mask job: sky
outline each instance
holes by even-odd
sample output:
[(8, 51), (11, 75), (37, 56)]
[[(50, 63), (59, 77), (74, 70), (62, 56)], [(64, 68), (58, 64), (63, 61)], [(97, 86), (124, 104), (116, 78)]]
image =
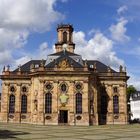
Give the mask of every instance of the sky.
[(127, 69), (128, 76), (131, 78), (128, 81), (128, 85), (134, 85), (138, 91), (140, 88), (140, 27), (139, 29), (140, 21), (140, 0), (72, 0), (0, 0), (0, 69), (2, 73), (3, 66), (10, 65), (11, 70), (23, 64), (32, 59), (46, 59), (48, 54), (55, 52), (54, 45), (57, 41), (57, 34), (56, 29), (58, 24), (72, 24), (74, 28), (73, 39), (76, 46), (75, 52), (82, 55), (83, 59), (93, 60), (98, 60), (115, 69), (115, 70), (119, 70), (119, 66), (121, 65)]

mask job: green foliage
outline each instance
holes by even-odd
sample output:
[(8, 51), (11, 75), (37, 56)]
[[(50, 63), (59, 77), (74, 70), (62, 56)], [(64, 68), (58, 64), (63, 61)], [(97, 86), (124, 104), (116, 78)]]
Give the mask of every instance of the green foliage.
[(131, 85), (127, 87), (127, 100), (129, 103), (130, 96), (137, 91), (135, 87), (132, 85)]
[(136, 92), (136, 88), (132, 85), (131, 85), (127, 87), (127, 94), (132, 94)]

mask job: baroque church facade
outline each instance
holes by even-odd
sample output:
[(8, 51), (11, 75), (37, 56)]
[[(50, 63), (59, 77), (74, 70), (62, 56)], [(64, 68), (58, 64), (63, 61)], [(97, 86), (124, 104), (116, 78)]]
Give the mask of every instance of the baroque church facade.
[(107, 66), (101, 62), (94, 60), (83, 60), (82, 56), (74, 53), (75, 45), (73, 42), (73, 29), (72, 25), (66, 24), (62, 24), (57, 27), (58, 40), (55, 46), (56, 53), (48, 55), (47, 60), (32, 60), (19, 67), (13, 71), (10, 71), (9, 65), (6, 69), (4, 66), (2, 74), (0, 76), (2, 80), (1, 108), (0, 111), (0, 122), (22, 123), (26, 123), (48, 125), (57, 125), (61, 124), (74, 125), (89, 125), (112, 124), (127, 124), (128, 120), (127, 113), (127, 109), (126, 90), (128, 77), (125, 69), (121, 65), (118, 72)]

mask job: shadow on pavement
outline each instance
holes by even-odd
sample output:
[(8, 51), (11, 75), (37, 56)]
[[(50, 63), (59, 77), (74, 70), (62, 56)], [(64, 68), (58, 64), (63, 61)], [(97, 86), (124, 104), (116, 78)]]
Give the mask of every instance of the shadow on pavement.
[(15, 136), (22, 135), (26, 135), (30, 133), (19, 131), (14, 131), (4, 130), (0, 130), (0, 139), (14, 138), (18, 138)]

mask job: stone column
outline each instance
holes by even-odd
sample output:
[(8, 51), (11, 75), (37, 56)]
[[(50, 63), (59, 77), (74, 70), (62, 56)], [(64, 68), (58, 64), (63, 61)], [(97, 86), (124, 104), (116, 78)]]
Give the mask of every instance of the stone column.
[(97, 86), (98, 85), (94, 84), (93, 89), (94, 94), (93, 92), (94, 97), (93, 95), (94, 102), (93, 100), (94, 113), (94, 119), (93, 117), (94, 121), (93, 119), (93, 125), (98, 125), (98, 103), (97, 90)]
[(39, 83), (38, 79), (37, 79), (33, 77), (32, 77), (31, 81), (30, 92), (30, 97), (31, 101), (30, 99), (31, 114), (31, 122), (34, 124), (36, 124), (38, 120), (36, 119), (38, 119), (37, 115), (38, 107), (38, 102), (37, 104), (38, 98), (38, 88), (39, 90), (38, 83)]
[(75, 84), (73, 80), (71, 81), (70, 82), (69, 91), (68, 95), (69, 93), (69, 102), (68, 100), (69, 106), (69, 110), (70, 108), (69, 113), (69, 124), (72, 125), (76, 125), (76, 120), (75, 107)]
[(52, 113), (51, 118), (49, 121), (48, 119), (46, 123), (48, 124), (55, 125), (59, 124), (58, 123), (58, 81), (53, 81), (52, 84), (53, 88), (51, 92), (52, 94)]
[(89, 125), (89, 102), (88, 104), (89, 100), (88, 89), (88, 81), (84, 81), (83, 85), (84, 83), (84, 87), (82, 97), (82, 110), (83, 108), (82, 112), (83, 110), (82, 115), (82, 120), (80, 121), (82, 121), (80, 125)]
[(41, 79), (39, 85), (38, 96), (37, 100), (38, 106), (38, 123), (40, 124), (44, 124), (45, 122), (44, 118), (45, 119), (44, 115), (45, 117), (44, 110), (44, 80)]
[(31, 96), (31, 84), (29, 84), (27, 95), (27, 122), (31, 122), (31, 101), (32, 103)]
[(120, 90), (119, 95), (120, 93), (119, 100), (119, 106), (120, 118), (120, 122), (126, 124), (127, 124), (128, 120), (127, 113), (127, 97), (126, 93), (127, 95), (126, 90), (126, 85), (124, 84), (125, 85), (120, 85), (120, 89), (119, 92)]
[(124, 109), (125, 115), (124, 113), (125, 117), (125, 124), (128, 124), (128, 117), (127, 104), (127, 87), (126, 82), (123, 87), (123, 92), (124, 90), (123, 94), (124, 92)]
[(112, 89), (112, 85), (107, 85), (106, 88), (108, 96), (108, 101), (107, 114), (107, 124), (113, 124), (114, 123), (113, 110), (113, 100)]
[(21, 120), (20, 116), (21, 117), (20, 115), (21, 111), (21, 84), (17, 84), (16, 88), (15, 99), (15, 115), (14, 122), (19, 123)]
[(1, 102), (1, 106), (0, 121), (3, 122), (8, 122), (8, 117), (9, 103), (9, 97), (8, 99), (9, 95), (8, 96), (9, 92), (9, 85), (11, 84), (7, 83), (2, 83), (2, 87)]

